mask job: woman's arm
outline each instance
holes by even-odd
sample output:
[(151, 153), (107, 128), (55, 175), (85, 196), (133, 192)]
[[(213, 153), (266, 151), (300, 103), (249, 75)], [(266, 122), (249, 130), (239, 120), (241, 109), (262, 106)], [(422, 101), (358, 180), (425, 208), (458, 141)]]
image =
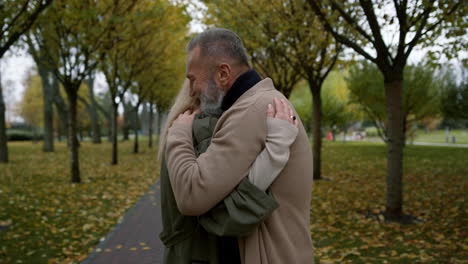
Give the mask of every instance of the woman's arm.
[(264, 150), (259, 155), (251, 167), (249, 173), (248, 178), (255, 186), (264, 191), (270, 186), (283, 169), (288, 161), (290, 152), (290, 147), (295, 140), (298, 132), (297, 127), (287, 121), (271, 117), (267, 117), (267, 123), (268, 131)]
[[(267, 122), (268, 130), (265, 147), (252, 166), (248, 177), (244, 178), (241, 182), (220, 204), (213, 208), (206, 214), (199, 216), (199, 222), (207, 232), (220, 236), (232, 236), (239, 237), (246, 236), (255, 230), (259, 223), (269, 216), (278, 206), (277, 203), (270, 191), (265, 192), (287, 163), (289, 156), (289, 148), (296, 138), (297, 132), (297, 122), (292, 118), (292, 110), (285, 104), (283, 109), (278, 110), (278, 107), (275, 101), (276, 110), (269, 106), (267, 112)], [(286, 111), (291, 114), (286, 117), (290, 120), (281, 119), (276, 116), (282, 117), (280, 111)]]

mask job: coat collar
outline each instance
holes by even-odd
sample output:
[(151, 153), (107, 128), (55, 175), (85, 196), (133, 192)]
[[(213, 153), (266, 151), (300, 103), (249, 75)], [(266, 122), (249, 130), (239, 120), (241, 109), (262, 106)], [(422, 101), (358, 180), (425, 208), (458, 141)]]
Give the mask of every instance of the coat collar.
[(252, 69), (244, 73), (239, 76), (226, 94), (223, 100), (221, 108), (223, 112), (224, 111), (228, 110), (237, 100), (240, 97), (251, 88), (255, 85), (262, 80), (260, 76), (256, 71)]

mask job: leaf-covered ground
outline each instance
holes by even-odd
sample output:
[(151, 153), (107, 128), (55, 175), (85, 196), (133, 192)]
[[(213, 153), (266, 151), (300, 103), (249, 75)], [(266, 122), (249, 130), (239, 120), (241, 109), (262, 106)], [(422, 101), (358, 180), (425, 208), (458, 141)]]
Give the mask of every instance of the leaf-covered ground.
[(383, 216), (378, 214), (385, 209), (386, 150), (384, 144), (348, 143), (329, 143), (324, 145), (323, 164), (323, 176), (332, 180), (316, 182), (313, 188), (313, 198), (311, 216), (311, 232), (315, 245), (316, 258), (326, 263), (432, 263), (437, 264), (468, 263), (468, 244), (467, 211), (464, 203), (467, 191), (468, 163), (468, 148), (459, 148), (408, 146), (405, 151), (404, 168), (404, 211), (420, 219), (421, 223), (409, 225), (391, 224), (383, 224)]
[(120, 218), (157, 179), (159, 170), (156, 161), (155, 150), (151, 151), (143, 146), (144, 154), (132, 154), (132, 143), (128, 142), (119, 144), (119, 165), (111, 166), (111, 144), (106, 142), (100, 145), (95, 145), (85, 142), (80, 149), (80, 164), (83, 184), (70, 184), (70, 177), (67, 148), (64, 143), (56, 144), (56, 153), (45, 153), (41, 151), (42, 144), (25, 143), (9, 143), (11, 161), (8, 165), (0, 164), (0, 226), (8, 226), (8, 228), (0, 228), (0, 263), (76, 263), (87, 256), (88, 252), (107, 234)]
[[(404, 204), (405, 211), (419, 218), (423, 222), (411, 225), (383, 224), (381, 212), (385, 203), (385, 146), (381, 144), (357, 143), (332, 143), (324, 143), (323, 156), (323, 176), (331, 180), (314, 182), (311, 218), (311, 234), (314, 241), (316, 258), (321, 263), (468, 263), (468, 244), (467, 215), (464, 203), (468, 171), (468, 149), (458, 148), (408, 146), (405, 151)], [(40, 144), (24, 143), (9, 143), (11, 160), (9, 165), (0, 165), (0, 263), (76, 263), (85, 257), (110, 230), (130, 206), (157, 180), (158, 168), (155, 157), (155, 152), (143, 147), (144, 153), (133, 155), (131, 142), (120, 144), (120, 165), (110, 166), (110, 144), (94, 145), (84, 142), (80, 151), (82, 174), (85, 184), (69, 184), (68, 153), (64, 144), (58, 144), (56, 153), (42, 153)], [(366, 215), (376, 216), (369, 219)]]

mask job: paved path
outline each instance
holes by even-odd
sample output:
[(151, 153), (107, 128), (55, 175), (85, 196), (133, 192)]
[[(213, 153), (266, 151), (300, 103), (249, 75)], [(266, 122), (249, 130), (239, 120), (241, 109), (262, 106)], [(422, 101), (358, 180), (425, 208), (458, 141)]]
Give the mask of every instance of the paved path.
[(96, 248), (81, 264), (161, 264), (163, 259), (163, 246), (159, 238), (159, 234), (161, 230), (160, 193), (160, 186), (158, 180), (139, 200), (125, 215), (121, 223), (116, 225), (113, 229), (107, 236)]
[[(441, 143), (423, 142), (408, 142), (405, 144), (410, 145), (430, 146), (438, 146), (449, 147), (464, 148), (468, 148), (468, 144), (461, 144), (445, 143)], [(385, 142), (380, 139), (372, 139), (356, 140), (348, 139), (345, 141), (360, 142), (367, 142), (380, 143), (385, 144), (383, 143)], [(342, 138), (337, 138), (336, 142), (342, 141)]]
[(414, 142), (411, 144), (415, 145), (430, 146), (438, 146), (455, 147), (468, 148), (468, 144), (461, 144), (443, 143), (437, 143), (419, 142)]

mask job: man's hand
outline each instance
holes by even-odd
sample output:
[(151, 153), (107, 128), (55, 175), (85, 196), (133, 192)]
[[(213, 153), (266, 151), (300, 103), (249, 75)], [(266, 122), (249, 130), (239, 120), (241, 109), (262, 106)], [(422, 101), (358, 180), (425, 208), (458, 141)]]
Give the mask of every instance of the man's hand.
[(192, 126), (193, 121), (195, 113), (196, 114), (200, 112), (197, 110), (196, 109), (193, 113), (191, 110), (188, 110), (183, 113), (184, 114), (179, 114), (179, 116), (173, 121), (172, 125), (177, 124), (185, 124), (191, 126)]

